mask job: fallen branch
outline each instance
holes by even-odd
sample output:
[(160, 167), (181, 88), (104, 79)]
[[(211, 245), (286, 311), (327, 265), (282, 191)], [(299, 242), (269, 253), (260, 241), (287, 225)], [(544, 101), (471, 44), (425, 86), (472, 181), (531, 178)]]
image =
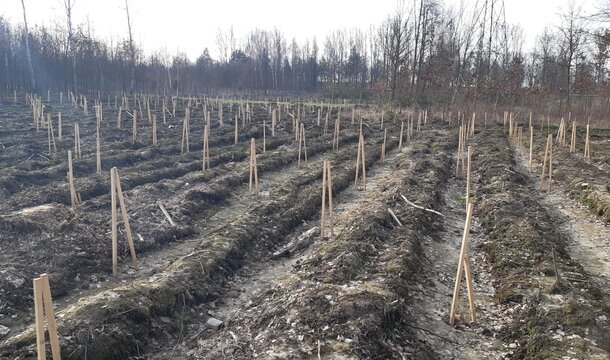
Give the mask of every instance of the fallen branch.
[(402, 227), (402, 224), (395, 214), (391, 209), (392, 208), (389, 208), (387, 209), (390, 214), (395, 221), (396, 221), (398, 225)]
[(440, 216), (444, 217), (446, 216), (437, 211), (430, 209), (425, 208), (421, 206), (415, 204), (408, 200), (404, 195), (400, 195), (407, 204), (413, 207), (418, 209), (436, 214)]
[(157, 201), (157, 203), (159, 207), (165, 216), (166, 218), (169, 222), (171, 226), (175, 226), (175, 224), (171, 218), (169, 214), (166, 210), (161, 201)]

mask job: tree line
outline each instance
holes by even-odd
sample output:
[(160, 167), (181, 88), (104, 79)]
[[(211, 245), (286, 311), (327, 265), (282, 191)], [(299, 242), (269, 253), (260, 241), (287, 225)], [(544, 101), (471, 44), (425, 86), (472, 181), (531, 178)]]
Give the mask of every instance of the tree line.
[(68, 90), (80, 93), (99, 91), (141, 92), (164, 94), (191, 94), (227, 90), (267, 92), (322, 92), (345, 97), (378, 97), (408, 104), (451, 104), (462, 101), (515, 105), (525, 103), (541, 103), (551, 99), (559, 102), (559, 106), (570, 109), (575, 101), (583, 107), (610, 96), (608, 61), (610, 54), (610, 0), (601, 0), (595, 13), (587, 14), (573, 1), (558, 14), (561, 25), (547, 28), (538, 38), (535, 47), (529, 51), (524, 50), (525, 37), (522, 29), (506, 20), (504, 0), (473, 0), (467, 5), (449, 6), (440, 0), (398, 1), (396, 9), (381, 23), (364, 28), (340, 29), (330, 32), (324, 39), (288, 40), (280, 29), (264, 30), (255, 28), (240, 38), (231, 28), (218, 30), (215, 41), (218, 57), (213, 59), (207, 47), (194, 62), (183, 53), (170, 54), (165, 50), (146, 52), (136, 45), (131, 35), (131, 25), (127, 0), (125, 6), (129, 35), (117, 42), (103, 41), (95, 37), (87, 23), (74, 26), (72, 20), (73, 0), (63, 0), (64, 14), (63, 24), (27, 28), (25, 4), (24, 23), (12, 24), (0, 16), (0, 91), (10, 92), (14, 90), (41, 91), (48, 89)]

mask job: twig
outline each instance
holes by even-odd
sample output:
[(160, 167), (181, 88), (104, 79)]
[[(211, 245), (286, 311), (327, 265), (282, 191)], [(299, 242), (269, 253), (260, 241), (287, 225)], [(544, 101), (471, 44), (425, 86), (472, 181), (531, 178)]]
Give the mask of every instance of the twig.
[(446, 216), (437, 211), (430, 209), (425, 208), (421, 206), (415, 204), (408, 200), (404, 195), (400, 195), (407, 204), (418, 209), (436, 214), (440, 216), (444, 217)]
[(157, 203), (159, 207), (169, 222), (171, 226), (175, 226), (175, 224), (171, 218), (169, 214), (166, 210), (164, 206), (161, 202), (162, 201), (157, 201)]
[(392, 210), (393, 209), (389, 208), (387, 209), (390, 214), (392, 217), (397, 223), (401, 228), (402, 226), (402, 224), (395, 214)]

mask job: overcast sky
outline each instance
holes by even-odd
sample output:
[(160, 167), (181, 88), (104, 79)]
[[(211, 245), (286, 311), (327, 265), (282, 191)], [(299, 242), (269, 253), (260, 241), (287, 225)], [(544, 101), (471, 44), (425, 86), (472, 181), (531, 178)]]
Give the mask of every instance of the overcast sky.
[[(194, 60), (207, 46), (214, 57), (217, 53), (215, 38), (218, 27), (228, 29), (232, 24), (238, 38), (252, 28), (271, 29), (275, 27), (283, 31), (289, 41), (294, 37), (300, 42), (315, 36), (321, 44), (326, 34), (334, 29), (358, 27), (367, 28), (372, 24), (377, 25), (396, 8), (397, 0), (308, 0), (301, 2), (276, 0), (129, 0), (132, 23), (135, 40), (148, 52), (165, 47), (171, 55), (181, 50)], [(506, 18), (511, 23), (520, 25), (524, 30), (527, 51), (534, 45), (536, 37), (548, 25), (558, 25), (560, 8), (565, 7), (569, 0), (505, 0)], [(121, 39), (127, 34), (124, 0), (75, 0), (74, 13), (74, 23), (79, 24), (89, 21), (96, 36), (105, 39)], [(29, 26), (44, 24), (49, 26), (58, 23), (64, 27), (63, 0), (25, 0)], [(0, 0), (0, 14), (14, 24), (23, 21), (20, 0)], [(597, 4), (598, 0), (575, 0), (586, 10), (592, 10)], [(445, 3), (457, 4), (461, 0), (444, 0)], [(477, 0), (462, 0), (469, 3)]]

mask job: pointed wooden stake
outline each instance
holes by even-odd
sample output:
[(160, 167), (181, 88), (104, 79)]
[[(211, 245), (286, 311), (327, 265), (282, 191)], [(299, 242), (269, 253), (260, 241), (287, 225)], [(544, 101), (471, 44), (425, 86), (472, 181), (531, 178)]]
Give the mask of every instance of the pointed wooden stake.
[(325, 159), (323, 163), (322, 196), (322, 205), (320, 227), (321, 235), (321, 239), (324, 239), (325, 220), (326, 202), (326, 193), (328, 190), (328, 201), (329, 215), (330, 239), (332, 240), (334, 233), (334, 218), (332, 200), (332, 181), (330, 161)]
[(366, 173), (365, 164), (366, 162), (365, 157), (364, 140), (364, 136), (361, 134), (359, 139), (357, 159), (356, 162), (356, 168), (354, 185), (354, 189), (357, 190), (358, 180), (360, 169), (360, 163), (362, 166), (362, 181), (363, 191), (366, 191)]
[(112, 252), (113, 276), (118, 274), (117, 266), (118, 264), (118, 251), (117, 228), (117, 222), (116, 203), (118, 198), (123, 220), (131, 255), (131, 261), (133, 266), (137, 266), (137, 259), (127, 212), (117, 169), (114, 166), (111, 170), (111, 204), (112, 230), (111, 228), (112, 236)]
[(460, 252), (458, 260), (458, 266), (451, 307), (449, 321), (450, 325), (454, 325), (459, 298), (460, 287), (463, 272), (465, 274), (468, 287), (468, 295), (471, 313), (471, 321), (476, 323), (476, 310), (474, 306), (474, 295), (472, 291), (472, 281), (466, 251), (467, 253), (468, 239), (471, 225), (471, 221), (473, 209), (473, 204), (468, 204), (466, 220), (464, 230)]
[(49, 338), (51, 347), (51, 353), (54, 360), (61, 360), (60, 348), (54, 311), (48, 277), (45, 273), (38, 278), (33, 279), (34, 300), (36, 328), (37, 348), (37, 358), (40, 360), (46, 360), (44, 321), (45, 314), (47, 321)]
[(182, 133), (181, 152), (182, 154), (191, 152), (190, 151), (189, 142), (189, 134), (190, 112), (190, 108), (187, 107), (185, 111), (185, 117), (183, 121)]
[(300, 167), (301, 157), (301, 153), (303, 149), (304, 154), (304, 158), (307, 166), (308, 159), (307, 156), (306, 142), (304, 125), (305, 124), (301, 123), (299, 134), (299, 138), (298, 143), (299, 141), (298, 163), (298, 167)]

